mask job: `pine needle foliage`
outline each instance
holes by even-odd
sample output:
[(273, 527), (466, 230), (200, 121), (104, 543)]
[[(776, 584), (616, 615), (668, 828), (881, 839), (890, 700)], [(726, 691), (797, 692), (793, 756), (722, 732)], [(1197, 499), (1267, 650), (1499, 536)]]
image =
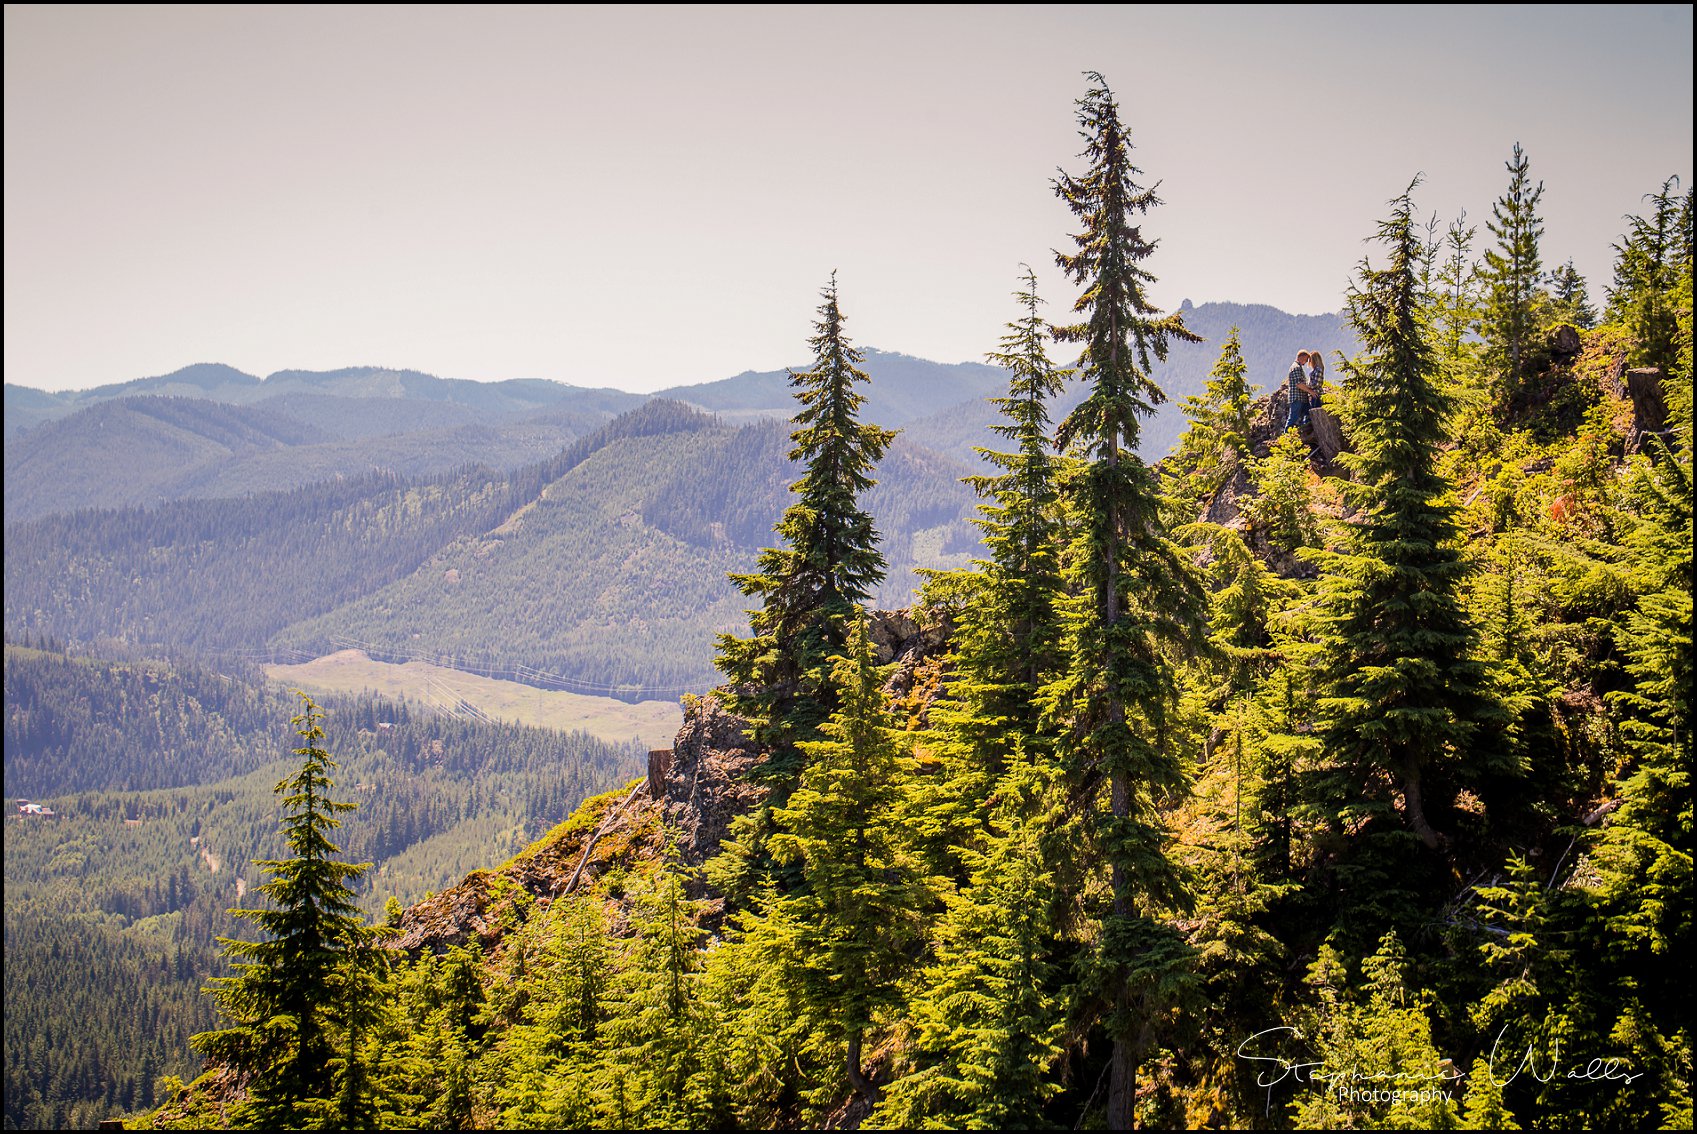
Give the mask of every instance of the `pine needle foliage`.
[(761, 602), (750, 614), (751, 637), (719, 636), (717, 664), (729, 681), (731, 709), (752, 721), (751, 736), (770, 752), (763, 774), (783, 785), (792, 784), (803, 763), (798, 742), (812, 738), (835, 706), (829, 682), (829, 659), (847, 645), (845, 627), (857, 605), (874, 593), (886, 571), (872, 517), (859, 500), (875, 483), (872, 473), (895, 433), (857, 419), (865, 398), (855, 387), (870, 380), (858, 365), (864, 358), (846, 337), (834, 273), (824, 292), (811, 344), (815, 357), (812, 369), (789, 375), (798, 404), (789, 458), (805, 467), (802, 477), (790, 487), (795, 499), (774, 528), (783, 545), (762, 551), (756, 572), (730, 576), (744, 594)]
[(1678, 177), (1668, 177), (1657, 193), (1647, 196), (1651, 206), (1647, 216), (1628, 216), (1628, 231), (1616, 248), (1614, 283), (1607, 300), (1610, 317), (1625, 324), (1634, 336), (1632, 359), (1635, 365), (1663, 368), (1665, 374), (1675, 365), (1680, 337), (1678, 304), (1672, 300), (1682, 278), (1688, 280), (1692, 270), (1692, 191), (1688, 189), (1683, 198), (1677, 196)]
[(932, 717), (967, 744), (978, 780), (987, 787), (1003, 773), (1014, 745), (1042, 746), (1033, 702), (1038, 687), (1058, 669), (1061, 645), (1060, 618), (1054, 601), (1062, 588), (1060, 561), (1062, 533), (1058, 471), (1061, 461), (1051, 448), (1047, 401), (1060, 393), (1071, 371), (1054, 366), (1047, 357), (1048, 326), (1041, 317), (1034, 273), (1027, 267), (1024, 289), (1014, 294), (1025, 314), (1009, 324), (1000, 349), (987, 357), (1009, 373), (1007, 395), (990, 399), (1003, 413), (992, 429), (1015, 444), (1015, 452), (977, 449), (1000, 473), (966, 478), (983, 499), (976, 522), (989, 556), (976, 562), (977, 570), (955, 580), (972, 592), (955, 614), (956, 672), (947, 701), (934, 708)]
[(899, 1001), (899, 980), (910, 965), (908, 950), (921, 938), (921, 915), (933, 902), (930, 887), (911, 849), (901, 810), (913, 759), (884, 705), (881, 673), (874, 664), (867, 617), (853, 621), (845, 653), (835, 658), (832, 676), (838, 707), (816, 741), (802, 742), (809, 762), (787, 804), (773, 813), (778, 829), (768, 841), (777, 860), (800, 865), (803, 883), (781, 901), (779, 913), (795, 925), (796, 951), (791, 960), (805, 1001), (844, 1047), (844, 1073), (849, 1084), (863, 1096), (876, 1097), (877, 1090), (862, 1071), (861, 1045), (879, 1010)]
[(1108, 1105), (1109, 1125), (1130, 1125), (1137, 1053), (1149, 1040), (1158, 998), (1170, 994), (1186, 963), (1183, 945), (1160, 924), (1156, 910), (1185, 899), (1158, 815), (1159, 802), (1183, 788), (1185, 764), (1171, 741), (1169, 718), (1177, 703), (1177, 658), (1205, 642), (1207, 599), (1184, 554), (1162, 530), (1160, 497), (1154, 473), (1135, 455), (1142, 421), (1164, 397), (1149, 370), (1166, 356), (1171, 340), (1199, 341), (1177, 314), (1161, 316), (1145, 295), (1154, 277), (1143, 264), (1155, 251), (1136, 219), (1158, 202), (1153, 189), (1139, 186), (1117, 102), (1101, 76), (1091, 72), (1091, 88), (1076, 106), (1088, 169), (1078, 176), (1060, 173), (1055, 191), (1081, 224), (1073, 253), (1057, 253), (1057, 262), (1082, 291), (1073, 308), (1082, 321), (1054, 329), (1057, 339), (1082, 343), (1078, 369), (1091, 391), (1058, 429), (1058, 442), (1080, 460), (1066, 493), (1078, 532), (1068, 549), (1067, 647), (1069, 666), (1042, 696), (1066, 731), (1067, 759), (1085, 784), (1106, 784), (1110, 800), (1096, 832), (1110, 874), (1111, 908), (1104, 916), (1095, 985), (1109, 1006), (1107, 1026), (1115, 1047)]
[[(364, 1004), (358, 993), (370, 986), (352, 966), (368, 958), (368, 947), (377, 932), (361, 919), (351, 886), (371, 865), (337, 862), (338, 848), (327, 836), (356, 805), (330, 799), (336, 762), (321, 745), (323, 714), (309, 696), (300, 692), (304, 711), (292, 720), (304, 745), (292, 751), (303, 760), (297, 772), (275, 786), (286, 811), (282, 827), (291, 858), (256, 862), (273, 876), (258, 891), (273, 902), (273, 909), (237, 909), (231, 913), (252, 922), (263, 935), (258, 942), (219, 938), (237, 973), (212, 982), (211, 991), (233, 1026), (194, 1036), (195, 1049), (249, 1077), (249, 1098), (238, 1113), (240, 1121), (264, 1128), (332, 1128), (369, 1115), (345, 1080), (360, 1073), (357, 1060), (344, 1062), (342, 1099), (331, 1101), (337, 1087), (326, 1070), (339, 1055), (333, 1037)], [(354, 1035), (348, 1041), (358, 1050), (357, 1021)]]
[(1164, 467), (1189, 485), (1186, 495), (1199, 502), (1211, 500), (1239, 469), (1246, 467), (1251, 459), (1249, 437), (1252, 419), (1251, 404), (1257, 388), (1249, 385), (1238, 327), (1230, 328), (1202, 394), (1185, 397), (1182, 408), (1189, 425)]
[(1506, 166), (1510, 175), (1510, 185), (1494, 204), (1492, 217), (1486, 226), (1496, 239), (1495, 247), (1487, 250), (1481, 276), (1486, 290), (1482, 332), (1488, 348), (1488, 358), (1503, 379), (1506, 392), (1512, 397), (1524, 380), (1529, 346), (1538, 329), (1536, 315), (1541, 269), (1539, 241), (1544, 229), (1537, 210), (1543, 191), (1543, 183), (1531, 184), (1529, 161), (1518, 141)]
[(1058, 959), (1054, 896), (1059, 884), (1044, 844), (1065, 799), (1044, 769), (1018, 749), (995, 791), (997, 802), (982, 849), (964, 851), (972, 872), (969, 885), (946, 897), (947, 910), (937, 926), (934, 960), (920, 973), (910, 1004), (917, 1037), (910, 1057), (920, 1066), (893, 1084), (867, 1128), (1035, 1129), (1046, 1125), (1045, 1104), (1061, 1091), (1051, 1069), (1061, 1053), (1065, 1021), (1064, 970)]
[[(1308, 781), (1309, 796), (1339, 832), (1371, 824), (1363, 839), (1410, 834), (1428, 849), (1438, 848), (1442, 837), (1428, 815), (1428, 798), (1437, 794), (1437, 815), (1447, 812), (1447, 799), (1468, 774), (1462, 762), (1490, 710), (1484, 666), (1475, 658), (1476, 636), (1459, 594), (1469, 567), (1460, 550), (1449, 491), (1436, 466), (1448, 405), (1438, 386), (1418, 270), (1420, 247), (1413, 219), (1412, 184), (1378, 227), (1377, 238), (1388, 251), (1383, 268), (1363, 261), (1349, 296), (1350, 312), (1365, 350), (1347, 368), (1356, 404), (1356, 454), (1343, 456), (1357, 481), (1347, 489), (1362, 518), (1342, 532), (1341, 550), (1308, 553), (1322, 565), (1323, 642), (1319, 712), (1328, 764)], [(1397, 893), (1412, 882), (1403, 853), (1386, 847), (1386, 858), (1356, 856), (1339, 869), (1358, 872), (1344, 900), (1394, 908)]]

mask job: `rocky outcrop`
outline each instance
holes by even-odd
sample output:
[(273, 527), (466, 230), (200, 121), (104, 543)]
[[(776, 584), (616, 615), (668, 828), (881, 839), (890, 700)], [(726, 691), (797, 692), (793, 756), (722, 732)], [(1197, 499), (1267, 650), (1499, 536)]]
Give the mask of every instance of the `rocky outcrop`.
[(870, 619), (870, 635), (872, 639), (875, 662), (880, 665), (915, 661), (922, 657), (939, 655), (945, 647), (949, 628), (944, 624), (922, 625), (913, 618), (910, 609), (889, 611), (872, 611)]
[[(567, 820), (496, 871), (475, 871), (459, 884), (404, 911), (397, 934), (385, 944), (396, 950), (442, 949), (476, 940), (496, 949), (504, 932), (530, 908), (544, 909), (556, 898), (586, 890), (615, 866), (641, 873), (660, 861), (673, 838), (684, 865), (696, 868), (717, 854), (735, 818), (760, 806), (768, 791), (748, 775), (763, 756), (748, 738), (748, 722), (729, 710), (715, 693), (685, 698), (684, 719), (671, 748), (650, 751), (645, 778), (587, 802)], [(941, 687), (949, 635), (947, 624), (926, 624), (905, 610), (872, 612), (872, 635), (879, 660), (895, 666), (887, 684), (897, 711), (922, 722), (925, 711)], [(689, 883), (696, 896), (711, 897), (698, 873)], [(713, 901), (707, 915), (714, 917), (719, 902)]]
[(1282, 385), (1268, 396), (1257, 400), (1251, 406), (1252, 419), (1248, 438), (1251, 455), (1259, 459), (1268, 456), (1271, 447), (1285, 431), (1289, 408), (1288, 392)]
[(1569, 364), (1580, 355), (1582, 348), (1582, 341), (1579, 331), (1571, 324), (1561, 324), (1551, 330), (1546, 337), (1543, 348), (1551, 362), (1564, 365)]
[[(1252, 417), (1248, 440), (1251, 454), (1257, 458), (1266, 458), (1273, 444), (1286, 432), (1289, 410), (1289, 397), (1287, 388), (1280, 387), (1266, 397), (1257, 400), (1251, 407)], [(1324, 472), (1340, 453), (1350, 451), (1338, 417), (1323, 404), (1311, 409), (1309, 424), (1302, 432), (1314, 455), (1315, 464)]]
[(1247, 525), (1242, 514), (1242, 501), (1253, 493), (1246, 466), (1237, 461), (1234, 453), (1227, 453), (1230, 466), (1221, 486), (1204, 506), (1201, 518), (1207, 522), (1229, 527), (1241, 528)]
[(685, 864), (699, 865), (717, 853), (734, 817), (758, 806), (767, 789), (748, 782), (747, 775), (760, 756), (747, 737), (747, 722), (724, 707), (714, 694), (686, 700), (684, 721), (676, 737), (665, 772), (659, 784), (651, 773), (649, 789), (662, 788), (653, 799), (666, 821), (679, 835), (679, 849)]

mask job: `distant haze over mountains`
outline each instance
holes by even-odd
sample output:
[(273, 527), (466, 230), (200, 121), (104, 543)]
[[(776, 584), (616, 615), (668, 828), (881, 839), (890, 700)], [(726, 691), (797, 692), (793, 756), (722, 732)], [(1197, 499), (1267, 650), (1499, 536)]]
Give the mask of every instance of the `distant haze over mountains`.
[[(77, 391), (51, 392), (5, 384), (5, 522), (83, 507), (147, 504), (188, 497), (236, 496), (380, 470), (410, 476), (434, 475), (474, 463), (505, 471), (547, 457), (653, 396), (681, 401), (734, 424), (789, 417), (794, 407), (786, 371), (753, 372), (644, 395), (538, 379), (491, 382), (442, 378), (414, 370), (361, 367), (324, 371), (283, 370), (262, 378), (225, 365), (203, 362), (168, 374)], [(1145, 425), (1140, 449), (1148, 460), (1164, 455), (1184, 428), (1179, 403), (1202, 388), (1229, 328), (1239, 326), (1252, 381), (1268, 389), (1278, 382), (1298, 349), (1350, 354), (1356, 344), (1341, 315), (1296, 316), (1268, 306), (1185, 302), (1180, 309), (1205, 343), (1178, 343), (1154, 373), (1169, 399)], [(939, 363), (867, 348), (865, 367), (872, 378), (863, 419), (905, 430), (908, 442), (970, 466), (979, 463), (973, 447), (996, 444), (991, 398), (1004, 392), (1005, 375), (980, 362)], [(1056, 421), (1083, 396), (1077, 382), (1051, 408)]]
[[(545, 675), (637, 700), (711, 685), (714, 635), (744, 628), (746, 603), (726, 574), (750, 570), (790, 497), (790, 388), (785, 371), (753, 372), (649, 396), (542, 381), (477, 382), (374, 367), (255, 376), (215, 363), (64, 395), (5, 386), (6, 629), (98, 648), (324, 654), (355, 646), (397, 661), (410, 656), (453, 657), (482, 673), (541, 682)], [(868, 348), (865, 420), (901, 429), (867, 497), (890, 569), (873, 601), (886, 608), (906, 605), (923, 569), (966, 566), (979, 551), (974, 492), (960, 479), (982, 468), (975, 446), (1000, 447), (991, 427), (1007, 376), (982, 362), (942, 364)], [(1143, 426), (1140, 449), (1149, 460), (1163, 455), (1183, 430), (1182, 398), (1201, 390), (1231, 326), (1239, 326), (1253, 383), (1277, 385), (1298, 348), (1347, 353), (1355, 347), (1339, 316), (1295, 317), (1268, 307), (1211, 304), (1181, 308), (1204, 344), (1176, 344), (1155, 375), (1169, 399)], [(1073, 382), (1051, 409), (1056, 422), (1083, 396), (1083, 382)]]

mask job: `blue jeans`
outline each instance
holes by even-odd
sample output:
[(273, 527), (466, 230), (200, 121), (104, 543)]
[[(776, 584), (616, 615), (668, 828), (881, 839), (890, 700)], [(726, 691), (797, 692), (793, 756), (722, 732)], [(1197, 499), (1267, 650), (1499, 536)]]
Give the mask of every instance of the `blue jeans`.
[(1287, 421), (1287, 429), (1299, 427), (1307, 424), (1309, 419), (1309, 400), (1307, 394), (1302, 392), (1293, 392), (1290, 399), (1289, 415)]

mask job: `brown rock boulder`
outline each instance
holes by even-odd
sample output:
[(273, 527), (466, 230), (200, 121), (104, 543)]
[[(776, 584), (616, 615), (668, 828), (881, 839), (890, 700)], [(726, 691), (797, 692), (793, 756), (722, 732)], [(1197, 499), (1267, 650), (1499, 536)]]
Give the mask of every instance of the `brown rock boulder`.
[(1561, 324), (1551, 330), (1546, 337), (1545, 346), (1546, 350), (1553, 361), (1565, 363), (1577, 358), (1581, 352), (1582, 346), (1581, 336), (1576, 328), (1568, 324)]

